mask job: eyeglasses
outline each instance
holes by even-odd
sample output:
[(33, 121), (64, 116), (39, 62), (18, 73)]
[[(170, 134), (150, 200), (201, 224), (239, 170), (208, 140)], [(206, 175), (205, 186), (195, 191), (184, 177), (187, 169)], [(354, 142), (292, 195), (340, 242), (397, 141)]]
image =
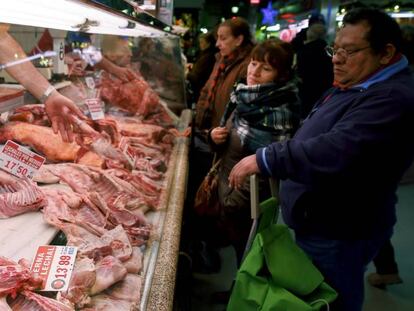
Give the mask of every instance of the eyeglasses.
[(326, 52), (329, 57), (334, 57), (332, 56), (337, 55), (344, 59), (346, 59), (356, 53), (366, 49), (370, 48), (370, 46), (367, 46), (362, 48), (351, 50), (346, 49), (342, 48), (335, 48), (331, 46), (326, 46), (325, 49)]

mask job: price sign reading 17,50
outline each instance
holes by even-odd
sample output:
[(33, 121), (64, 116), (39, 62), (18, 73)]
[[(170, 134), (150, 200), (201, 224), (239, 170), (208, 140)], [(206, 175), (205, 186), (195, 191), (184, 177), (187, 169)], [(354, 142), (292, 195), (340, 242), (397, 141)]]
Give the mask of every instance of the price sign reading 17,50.
[(12, 141), (8, 140), (1, 150), (0, 155), (0, 168), (18, 177), (26, 177), (30, 179), (33, 177), (37, 170), (39, 170), (45, 160), (45, 158), (16, 143)]
[(72, 246), (57, 246), (50, 245), (46, 246), (39, 246), (34, 260), (31, 269), (39, 277), (43, 279), (43, 291), (62, 291), (67, 290), (73, 269), (77, 252), (77, 248)]

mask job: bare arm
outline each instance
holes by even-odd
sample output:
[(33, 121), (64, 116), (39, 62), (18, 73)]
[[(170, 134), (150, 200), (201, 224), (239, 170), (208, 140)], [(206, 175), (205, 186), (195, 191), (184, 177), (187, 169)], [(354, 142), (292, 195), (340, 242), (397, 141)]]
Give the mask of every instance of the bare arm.
[[(55, 90), (53, 90), (44, 102), (47, 113), (52, 123), (52, 126), (55, 133), (60, 132), (61, 136), (64, 141), (73, 141), (73, 127), (75, 124), (76, 117), (84, 119), (85, 117), (73, 101), (65, 97)], [(6, 69), (8, 73), (38, 99), (41, 100), (46, 91), (50, 88), (50, 84), (36, 69), (31, 62), (24, 62)], [(4, 64), (13, 60), (25, 58), (26, 56), (22, 48), (8, 32), (8, 26), (0, 23), (0, 63)]]

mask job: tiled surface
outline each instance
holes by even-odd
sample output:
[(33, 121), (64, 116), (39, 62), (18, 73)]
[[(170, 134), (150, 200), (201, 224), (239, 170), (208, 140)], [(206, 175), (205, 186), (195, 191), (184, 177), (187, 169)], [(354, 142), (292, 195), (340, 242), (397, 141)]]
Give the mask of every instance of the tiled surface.
[[(396, 259), (399, 266), (400, 274), (404, 282), (402, 284), (390, 286), (385, 290), (381, 290), (373, 287), (368, 284), (365, 285), (366, 297), (363, 311), (414, 311), (414, 204), (414, 184), (400, 186), (398, 191), (399, 201), (397, 210), (398, 220), (392, 242), (394, 246), (396, 255)], [(220, 273), (207, 275), (197, 274), (193, 275), (193, 279), (191, 289), (192, 293), (190, 310), (201, 311), (221, 311), (225, 310), (225, 305), (213, 304), (210, 298), (211, 293), (229, 288), (235, 273), (235, 254), (233, 248), (229, 247), (220, 250), (223, 264)], [(367, 273), (375, 271), (373, 265), (371, 265)]]

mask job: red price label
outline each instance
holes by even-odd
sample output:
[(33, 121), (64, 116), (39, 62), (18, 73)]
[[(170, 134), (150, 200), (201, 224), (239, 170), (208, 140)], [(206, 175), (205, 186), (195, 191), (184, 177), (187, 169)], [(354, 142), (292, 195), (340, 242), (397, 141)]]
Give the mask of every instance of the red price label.
[(1, 150), (0, 155), (0, 168), (18, 177), (26, 177), (31, 179), (37, 171), (38, 171), (45, 161), (45, 158), (31, 151), (27, 148), (23, 147), (12, 141), (8, 140)]
[(104, 113), (102, 108), (101, 101), (99, 98), (88, 98), (90, 99), (86, 99), (85, 102), (88, 107), (92, 119), (95, 120), (103, 119), (104, 117)]
[(39, 246), (34, 260), (31, 269), (39, 277), (43, 279), (43, 284), (42, 291), (63, 291), (67, 289), (73, 269), (77, 251), (77, 247), (69, 246), (54, 246), (51, 245), (47, 246)]

